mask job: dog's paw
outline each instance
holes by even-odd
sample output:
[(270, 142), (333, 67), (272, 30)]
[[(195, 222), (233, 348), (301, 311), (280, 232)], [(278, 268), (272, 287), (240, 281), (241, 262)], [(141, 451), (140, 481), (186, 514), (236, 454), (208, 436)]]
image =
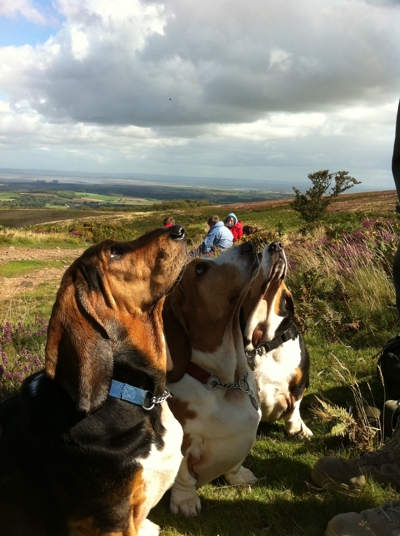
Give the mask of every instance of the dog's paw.
[(224, 478), (228, 484), (233, 485), (249, 484), (253, 484), (257, 482), (257, 477), (248, 469), (242, 466), (241, 466), (239, 470), (234, 472), (226, 473), (224, 476)]
[(309, 440), (313, 435), (312, 431), (307, 427), (303, 421), (301, 421), (298, 426), (293, 426), (287, 427), (286, 431), (289, 437), (295, 437), (301, 440)]
[(172, 513), (176, 514), (180, 513), (187, 517), (193, 517), (198, 515), (201, 511), (201, 503), (200, 499), (197, 495), (195, 490), (189, 490), (183, 491), (177, 490), (172, 489), (171, 494), (170, 505), (170, 509)]
[(140, 526), (138, 532), (138, 536), (159, 536), (161, 530), (159, 526), (147, 519), (146, 518)]

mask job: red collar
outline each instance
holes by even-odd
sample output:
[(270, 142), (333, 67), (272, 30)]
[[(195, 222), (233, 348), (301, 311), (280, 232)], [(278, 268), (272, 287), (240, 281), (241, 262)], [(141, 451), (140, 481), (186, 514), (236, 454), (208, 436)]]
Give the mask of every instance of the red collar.
[(190, 361), (186, 370), (186, 373), (192, 377), (200, 382), (200, 383), (207, 384), (207, 383), (212, 375), (196, 364), (194, 362)]
[(204, 385), (205, 388), (212, 391), (219, 387), (228, 390), (235, 389), (239, 389), (243, 392), (248, 395), (254, 408), (258, 411), (258, 405), (257, 401), (253, 395), (253, 391), (251, 390), (247, 381), (248, 373), (247, 373), (235, 383), (231, 384), (224, 384), (213, 374), (206, 371), (198, 365), (190, 361), (186, 370), (186, 373)]

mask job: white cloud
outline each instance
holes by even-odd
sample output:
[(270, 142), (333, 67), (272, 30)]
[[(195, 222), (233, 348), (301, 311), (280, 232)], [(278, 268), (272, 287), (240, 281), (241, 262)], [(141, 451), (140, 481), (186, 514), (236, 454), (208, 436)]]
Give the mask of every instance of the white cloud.
[(295, 1), (265, 0), (220, 1), (217, 6), (214, 0), (172, 0), (164, 5), (121, 0), (59, 0), (59, 9), (67, 19), (61, 30), (46, 43), (28, 50), (24, 47), (0, 50), (0, 85), (8, 92), (13, 105), (21, 98), (27, 99), (33, 109), (54, 120), (88, 121), (99, 124), (134, 124), (142, 126), (191, 125), (214, 123), (246, 123), (258, 121), (268, 112), (325, 112), (331, 109), (367, 102), (373, 105), (379, 104), (397, 92), (398, 73), (393, 68), (399, 35), (394, 20), (399, 8), (367, 4), (362, 0), (333, 0), (322, 5), (320, 0)]
[[(234, 173), (234, 167), (254, 169), (269, 165), (316, 165), (331, 158), (338, 161), (345, 156), (355, 165), (382, 166), (388, 153), (385, 147), (393, 133), (396, 102), (399, 96), (398, 55), (400, 4), (389, 0), (268, 0), (170, 0), (163, 2), (139, 0), (56, 0), (55, 6), (64, 22), (57, 32), (44, 43), (0, 48), (0, 91), (7, 93), (7, 102), (0, 103), (0, 147), (39, 152), (48, 158), (49, 151), (67, 166), (73, 157), (78, 162), (94, 162), (104, 167), (146, 162), (149, 172), (179, 168), (183, 173), (203, 169), (205, 173)], [(0, 14), (11, 16), (18, 13), (40, 24), (39, 9), (29, 0), (0, 0)]]
[[(71, 38), (71, 50), (73, 58), (77, 60), (83, 60), (87, 55), (89, 48), (89, 43), (86, 34), (75, 27), (73, 27), (70, 32)], [(40, 103), (45, 104), (47, 99), (41, 99)]]
[(44, 25), (48, 23), (46, 17), (34, 6), (32, 1), (28, 0), (0, 0), (0, 16), (13, 17), (19, 14), (27, 20), (36, 24)]

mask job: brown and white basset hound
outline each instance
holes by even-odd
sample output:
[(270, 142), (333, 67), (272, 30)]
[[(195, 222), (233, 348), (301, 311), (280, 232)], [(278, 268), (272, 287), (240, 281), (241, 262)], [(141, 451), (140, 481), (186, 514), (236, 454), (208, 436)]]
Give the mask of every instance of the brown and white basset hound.
[(256, 387), (245, 355), (239, 321), (239, 313), (242, 302), (258, 269), (258, 259), (253, 245), (249, 242), (231, 248), (216, 258), (195, 258), (188, 264), (181, 280), (166, 300), (163, 315), (166, 336), (174, 367), (168, 375), (168, 387), (174, 395), (168, 401), (175, 416), (181, 423), (184, 431), (182, 450), (184, 456), (176, 479), (171, 491), (170, 506), (172, 512), (192, 516), (200, 512), (201, 504), (195, 489), (222, 475), (229, 484), (253, 483), (257, 478), (241, 465), (253, 446), (260, 417), (255, 391)]
[(167, 352), (163, 331), (162, 310), (166, 294), (174, 285), (186, 261), (186, 243), (184, 228), (178, 225), (165, 229), (157, 229), (134, 241), (122, 242), (107, 240), (89, 248), (65, 271), (50, 318), (45, 356), (45, 370), (34, 374), (25, 380), (19, 393), (0, 403), (0, 536), (156, 536), (160, 529), (147, 519), (147, 514), (173, 482), (181, 462), (182, 427), (174, 417), (165, 401), (169, 394), (166, 388)]
[(258, 396), (262, 413), (261, 421), (272, 422), (284, 417), (286, 430), (289, 435), (299, 434), (300, 437), (309, 438), (313, 433), (302, 421), (299, 409), (305, 391), (309, 384), (309, 356), (303, 340), (294, 323), (294, 305), (291, 295), (284, 282), (287, 271), (287, 261), (283, 246), (278, 241), (265, 246), (260, 258), (260, 269), (244, 301), (241, 313), (241, 321), (245, 347), (258, 389)]

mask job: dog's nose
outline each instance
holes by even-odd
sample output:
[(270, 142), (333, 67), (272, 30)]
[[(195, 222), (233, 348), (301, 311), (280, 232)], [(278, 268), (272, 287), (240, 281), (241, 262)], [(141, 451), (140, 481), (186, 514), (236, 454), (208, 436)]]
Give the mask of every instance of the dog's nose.
[(269, 243), (268, 250), (270, 252), (278, 252), (283, 250), (283, 246), (282, 243), (278, 242), (274, 242), (270, 244)]
[(181, 240), (185, 238), (185, 230), (183, 226), (179, 225), (174, 225), (169, 228), (169, 232), (170, 236), (173, 240)]

